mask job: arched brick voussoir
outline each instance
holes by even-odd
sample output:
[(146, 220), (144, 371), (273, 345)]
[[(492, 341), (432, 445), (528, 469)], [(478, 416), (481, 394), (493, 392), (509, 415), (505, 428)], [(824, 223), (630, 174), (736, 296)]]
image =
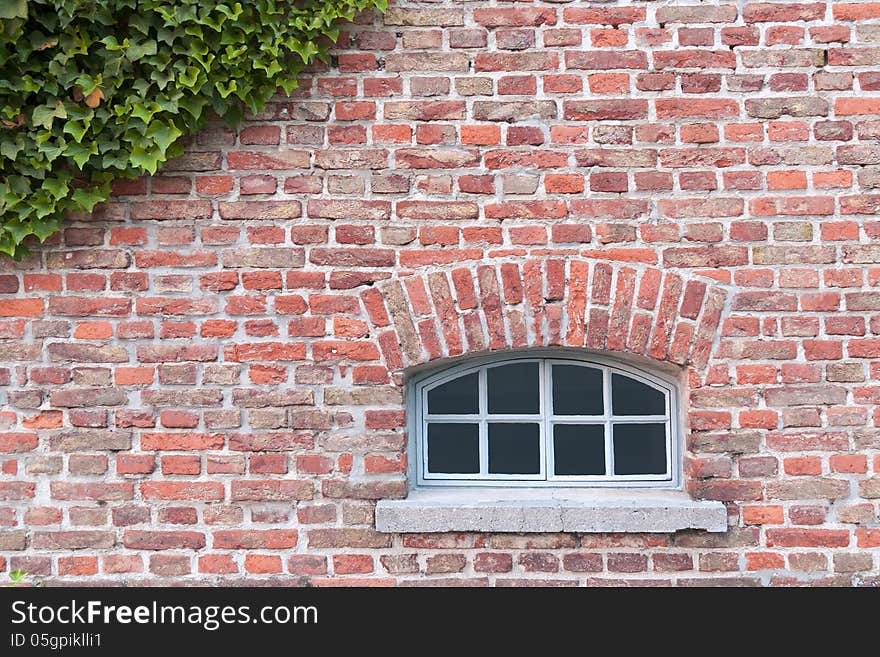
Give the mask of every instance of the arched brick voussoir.
[(550, 256), (497, 259), (415, 272), (377, 285), (360, 295), (389, 371), (398, 371), (442, 358), (519, 348), (559, 346), (623, 352), (702, 370), (707, 366), (720, 327), (727, 296), (726, 289), (712, 281), (650, 267), (573, 257)]

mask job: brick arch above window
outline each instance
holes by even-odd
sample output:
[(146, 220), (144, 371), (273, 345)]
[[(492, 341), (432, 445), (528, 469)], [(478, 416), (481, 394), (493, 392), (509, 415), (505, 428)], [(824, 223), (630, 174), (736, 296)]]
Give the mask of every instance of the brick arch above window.
[(708, 364), (725, 309), (727, 290), (716, 282), (656, 268), (581, 258), (548, 257), (544, 258), (503, 258), (415, 272), (379, 284), (360, 294), (389, 370), (398, 371), (442, 358), (509, 349), (558, 346), (626, 353), (703, 370)]

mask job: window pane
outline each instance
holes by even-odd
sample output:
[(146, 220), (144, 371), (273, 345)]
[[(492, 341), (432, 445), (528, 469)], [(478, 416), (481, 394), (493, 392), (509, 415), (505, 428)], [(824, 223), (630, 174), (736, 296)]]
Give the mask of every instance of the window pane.
[(552, 365), (553, 412), (557, 415), (603, 415), (603, 378), (602, 371), (598, 369), (574, 365)]
[(612, 402), (613, 414), (617, 416), (632, 415), (666, 415), (665, 395), (660, 391), (632, 378), (618, 374), (612, 374)]
[(428, 472), (433, 473), (444, 473), (471, 474), (479, 472), (479, 425), (475, 424), (443, 423), (428, 423)]
[(648, 424), (613, 424), (613, 433), (614, 467), (615, 474), (623, 475), (636, 474), (666, 474), (666, 425), (661, 423), (650, 423)]
[(538, 414), (540, 409), (538, 362), (525, 362), (487, 368), (487, 379), (488, 413), (493, 414)]
[(489, 453), (489, 472), (495, 474), (538, 474), (540, 469), (539, 424), (490, 423), (488, 427)]
[(478, 373), (474, 372), (454, 379), (429, 390), (428, 395), (428, 414), (479, 414)]
[(605, 475), (605, 456), (604, 425), (567, 425), (561, 424), (554, 427), (554, 452), (555, 474), (560, 475)]

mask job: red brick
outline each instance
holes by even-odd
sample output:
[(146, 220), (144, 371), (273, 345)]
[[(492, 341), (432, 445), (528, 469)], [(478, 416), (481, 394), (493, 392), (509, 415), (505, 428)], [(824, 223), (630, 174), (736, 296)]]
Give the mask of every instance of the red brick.
[(850, 533), (845, 530), (821, 529), (769, 529), (767, 533), (767, 547), (847, 547), (850, 542)]
[(784, 520), (783, 506), (747, 506), (743, 508), (743, 521), (747, 524), (761, 525), (768, 524), (783, 524)]

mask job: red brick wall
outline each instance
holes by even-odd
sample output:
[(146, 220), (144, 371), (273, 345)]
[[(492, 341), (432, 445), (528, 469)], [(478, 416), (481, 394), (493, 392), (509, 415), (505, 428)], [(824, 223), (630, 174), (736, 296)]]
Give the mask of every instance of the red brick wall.
[[(396, 2), (384, 19), (366, 17), (344, 35), (331, 67), (305, 80), (293, 98), (279, 98), (235, 134), (220, 127), (206, 129), (160, 177), (117, 185), (117, 197), (92, 217), (82, 217), (23, 263), (0, 261), (0, 571), (21, 568), (50, 582), (137, 581), (498, 584), (551, 581), (559, 584), (878, 583), (880, 468), (880, 282), (880, 3), (556, 2)], [(406, 493), (403, 371), (439, 357), (554, 343), (636, 354), (680, 367), (688, 387), (685, 478), (692, 496), (727, 502), (731, 528), (724, 534), (385, 535), (373, 530), (373, 500)]]

